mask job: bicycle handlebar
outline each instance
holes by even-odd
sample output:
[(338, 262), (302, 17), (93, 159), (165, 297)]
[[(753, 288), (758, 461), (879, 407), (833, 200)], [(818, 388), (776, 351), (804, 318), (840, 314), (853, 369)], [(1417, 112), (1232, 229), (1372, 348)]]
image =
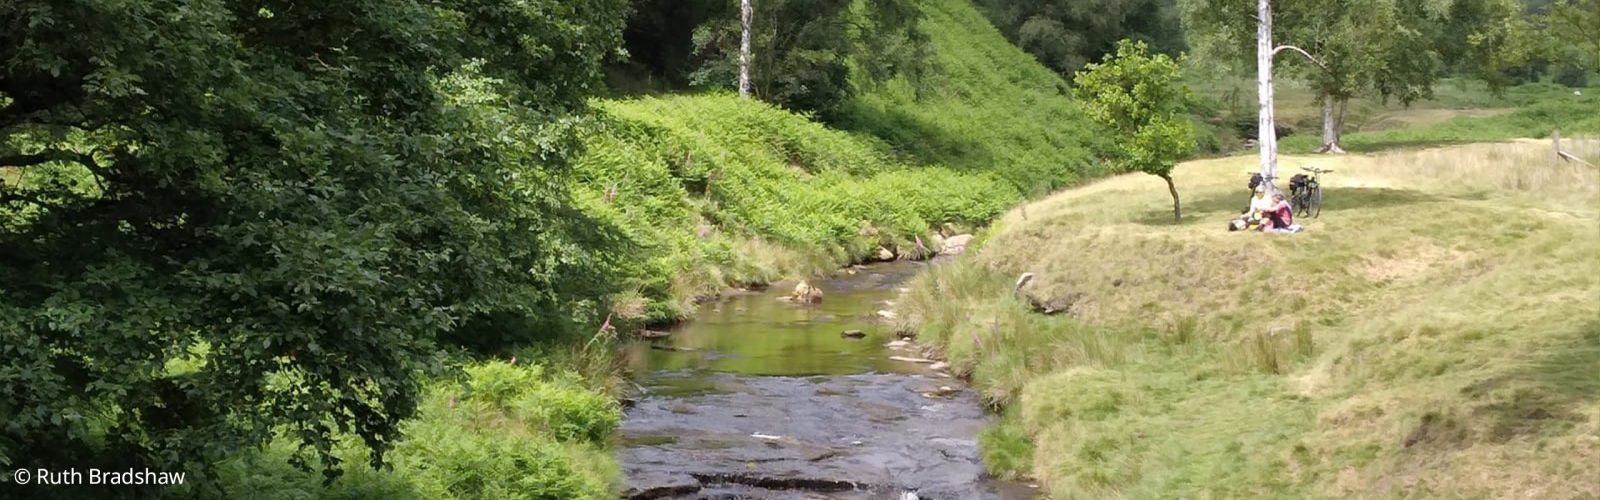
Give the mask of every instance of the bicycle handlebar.
[(1308, 171), (1314, 173), (1320, 174), (1327, 173), (1331, 173), (1334, 171), (1330, 169), (1321, 169), (1314, 167), (1301, 167), (1302, 170)]

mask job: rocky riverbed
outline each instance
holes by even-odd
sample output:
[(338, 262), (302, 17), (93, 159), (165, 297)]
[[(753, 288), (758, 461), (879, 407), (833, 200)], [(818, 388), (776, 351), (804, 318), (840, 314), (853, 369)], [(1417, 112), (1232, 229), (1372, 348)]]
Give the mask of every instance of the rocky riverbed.
[(902, 498), (908, 491), (924, 499), (1030, 498), (1028, 487), (991, 480), (984, 475), (975, 435), (989, 420), (975, 393), (927, 364), (909, 361), (917, 354), (888, 347), (897, 339), (876, 313), (895, 297), (898, 285), (924, 264), (898, 262), (857, 269), (816, 285), (827, 294), (820, 304), (796, 304), (777, 300), (790, 290), (775, 285), (772, 292), (739, 295), (708, 306), (699, 317), (662, 338), (640, 343), (630, 354), (637, 382), (648, 392), (627, 410), (622, 430), (624, 445), (621, 454), (630, 498), (721, 498), (834, 499)]

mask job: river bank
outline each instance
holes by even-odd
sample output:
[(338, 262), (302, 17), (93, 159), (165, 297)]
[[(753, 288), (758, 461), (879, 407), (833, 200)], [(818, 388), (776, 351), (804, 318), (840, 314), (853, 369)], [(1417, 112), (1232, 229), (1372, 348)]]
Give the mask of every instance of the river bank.
[[(1244, 176), (1254, 159), (1230, 158), (1184, 163), (1174, 173), (1185, 200), (1185, 221), (1173, 225), (1165, 185), (1149, 175), (1119, 176), (1018, 207), (993, 226), (980, 249), (913, 280), (896, 311), (921, 340), (944, 350), (955, 373), (970, 378), (985, 400), (1005, 408), (1004, 416), (980, 436), (985, 463), (999, 475), (1036, 478), (1051, 497), (1501, 497), (1584, 498), (1600, 495), (1600, 378), (1599, 277), (1589, 272), (1600, 249), (1600, 176), (1590, 167), (1552, 160), (1549, 141), (1465, 145), (1364, 156), (1282, 158), (1284, 167), (1325, 167), (1326, 209), (1295, 236), (1226, 232), (1222, 225), (1245, 202)], [(1592, 162), (1600, 158), (1600, 142), (1572, 140), (1567, 148)]]

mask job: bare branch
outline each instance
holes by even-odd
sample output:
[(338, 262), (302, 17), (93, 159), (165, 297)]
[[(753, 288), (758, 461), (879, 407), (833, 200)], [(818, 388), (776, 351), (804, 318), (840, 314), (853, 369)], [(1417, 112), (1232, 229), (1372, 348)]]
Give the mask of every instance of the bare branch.
[(54, 161), (79, 163), (98, 174), (105, 172), (91, 154), (60, 150), (50, 149), (34, 154), (25, 154), (0, 157), (0, 167), (28, 167)]
[(0, 206), (8, 205), (18, 201), (27, 202), (45, 208), (58, 209), (60, 206), (45, 201), (29, 193), (13, 190), (6, 190), (6, 192), (0, 192)]
[(31, 166), (54, 160), (54, 156), (42, 154), (36, 154), (32, 155), (22, 155), (0, 156), (0, 168), (10, 167), (17, 168)]
[(1286, 49), (1296, 51), (1318, 66), (1326, 70), (1327, 66), (1303, 49), (1290, 45), (1281, 45), (1272, 50), (1272, 56), (1275, 57), (1280, 52)]
[(1563, 160), (1571, 162), (1575, 162), (1587, 166), (1592, 167), (1596, 166), (1570, 153), (1563, 151), (1557, 153), (1557, 156)]
[(94, 179), (103, 192), (106, 188), (104, 181), (112, 180), (112, 173), (98, 162), (92, 153), (80, 153), (66, 150), (50, 149), (35, 154), (17, 155), (0, 157), (0, 167), (10, 167), (19, 168), (33, 166), (55, 161), (77, 163), (94, 174)]

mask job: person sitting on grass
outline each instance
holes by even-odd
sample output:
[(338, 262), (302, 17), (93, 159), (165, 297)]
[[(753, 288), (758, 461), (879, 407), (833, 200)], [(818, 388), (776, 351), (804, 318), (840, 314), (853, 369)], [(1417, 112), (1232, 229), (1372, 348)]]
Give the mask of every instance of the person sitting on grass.
[(1261, 228), (1262, 232), (1297, 233), (1303, 228), (1293, 222), (1293, 207), (1280, 192), (1272, 196), (1272, 204), (1264, 210)]
[(1238, 217), (1230, 221), (1228, 226), (1230, 231), (1237, 231), (1253, 229), (1259, 229), (1265, 215), (1274, 205), (1265, 184), (1258, 184), (1253, 186), (1254, 194), (1247, 209)]

